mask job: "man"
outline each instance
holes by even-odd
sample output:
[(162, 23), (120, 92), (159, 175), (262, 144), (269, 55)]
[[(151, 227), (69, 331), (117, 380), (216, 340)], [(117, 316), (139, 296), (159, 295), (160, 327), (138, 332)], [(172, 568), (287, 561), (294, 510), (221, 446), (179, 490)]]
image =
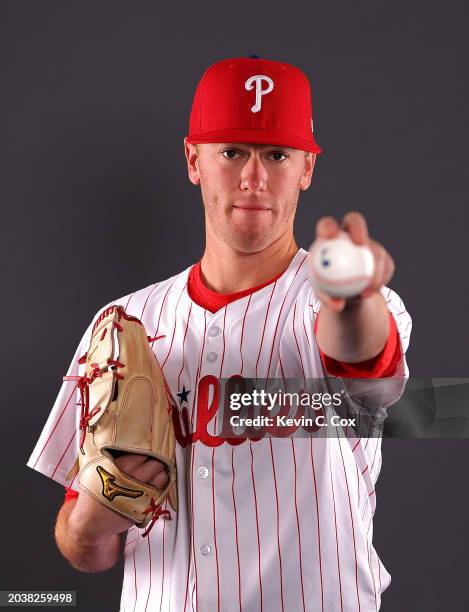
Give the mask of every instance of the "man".
[[(310, 86), (307, 78), (297, 67), (254, 57), (219, 61), (205, 72), (196, 90), (185, 149), (189, 179), (201, 188), (206, 220), (206, 247), (201, 261), (178, 275), (114, 301), (142, 320), (151, 336), (164, 336), (153, 347), (180, 412), (174, 416), (177, 427), (178, 512), (169, 520), (158, 520), (147, 539), (128, 521), (81, 492), (70, 490), (57, 518), (56, 537), (59, 548), (74, 567), (83, 571), (100, 572), (114, 565), (124, 551), (126, 565), (120, 610), (242, 610), (377, 611), (390, 579), (372, 544), (372, 520), (375, 508), (375, 485), (381, 465), (380, 438), (323, 437), (247, 439), (239, 445), (220, 439), (216, 413), (210, 413), (208, 393), (202, 392), (200, 381), (209, 375), (216, 381), (236, 375), (246, 378), (321, 378), (325, 376), (401, 378), (409, 375), (405, 359), (411, 322), (399, 297), (384, 285), (391, 279), (395, 265), (383, 246), (369, 238), (365, 219), (357, 212), (347, 214), (340, 225), (357, 244), (368, 244), (375, 258), (375, 275), (362, 295), (350, 300), (333, 299), (314, 290), (307, 269), (308, 252), (296, 245), (292, 230), (299, 192), (309, 188), (319, 147), (313, 136)], [(69, 486), (65, 477), (77, 456), (75, 390), (65, 383), (28, 465)], [(167, 476), (159, 461), (131, 454), (117, 458), (119, 468), (140, 480), (162, 486)], [(339, 231), (339, 223), (329, 216), (316, 222), (316, 237), (334, 237)], [(86, 351), (93, 321), (80, 343), (68, 374), (78, 375), (77, 358)]]

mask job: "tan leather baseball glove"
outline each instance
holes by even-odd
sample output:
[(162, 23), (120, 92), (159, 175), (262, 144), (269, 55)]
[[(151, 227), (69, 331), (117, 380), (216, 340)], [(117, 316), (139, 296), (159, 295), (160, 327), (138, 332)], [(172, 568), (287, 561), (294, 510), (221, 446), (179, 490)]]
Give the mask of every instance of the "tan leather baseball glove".
[[(133, 521), (139, 527), (146, 527), (145, 536), (161, 514), (170, 519), (170, 511), (161, 509), (162, 503), (168, 497), (173, 509), (177, 510), (175, 451), (175, 438), (171, 413), (174, 402), (161, 369), (149, 343), (155, 339), (149, 338), (140, 320), (127, 314), (122, 306), (111, 306), (102, 313), (94, 324), (89, 350), (79, 361), (86, 366), (84, 376), (64, 378), (76, 381), (80, 392), (80, 452), (76, 463), (66, 478), (71, 479), (79, 470), (78, 480), (80, 488), (111, 509)], [(159, 490), (124, 473), (116, 465), (113, 459), (124, 452), (142, 454), (159, 460), (165, 465), (169, 478), (167, 486)]]

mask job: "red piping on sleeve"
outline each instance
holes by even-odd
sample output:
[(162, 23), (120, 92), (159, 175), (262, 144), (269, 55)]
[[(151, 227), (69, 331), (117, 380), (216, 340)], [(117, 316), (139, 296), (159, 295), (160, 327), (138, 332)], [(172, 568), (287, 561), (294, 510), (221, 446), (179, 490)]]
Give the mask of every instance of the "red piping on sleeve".
[(74, 490), (68, 487), (65, 487), (66, 492), (65, 494), (64, 501), (69, 501), (77, 498), (79, 494)]

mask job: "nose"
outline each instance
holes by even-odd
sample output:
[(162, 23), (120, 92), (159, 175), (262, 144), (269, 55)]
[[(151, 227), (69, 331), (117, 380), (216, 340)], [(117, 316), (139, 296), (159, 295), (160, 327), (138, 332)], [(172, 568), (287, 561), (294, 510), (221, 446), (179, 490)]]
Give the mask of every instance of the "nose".
[(251, 155), (244, 165), (242, 170), (240, 186), (242, 191), (250, 191), (255, 192), (267, 190), (268, 173), (261, 160), (256, 155)]

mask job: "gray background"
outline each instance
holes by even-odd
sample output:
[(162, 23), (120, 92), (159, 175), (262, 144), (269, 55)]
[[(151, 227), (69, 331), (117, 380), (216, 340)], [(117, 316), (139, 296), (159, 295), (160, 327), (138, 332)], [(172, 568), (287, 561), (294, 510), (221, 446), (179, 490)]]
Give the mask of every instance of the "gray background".
[[(468, 8), (464, 2), (340, 2), (172, 3), (171, 8), (154, 2), (3, 1), (0, 6), (1, 123), (0, 158), (3, 372), (1, 447), (3, 472), (0, 588), (77, 589), (81, 610), (117, 611), (121, 584), (121, 566), (101, 576), (78, 574), (57, 553), (52, 538), (53, 521), (63, 494), (61, 487), (25, 467), (80, 336), (97, 309), (108, 301), (179, 272), (202, 256), (203, 220), (200, 192), (187, 179), (183, 148), (193, 91), (203, 71), (217, 59), (255, 54), (300, 65), (312, 82), (316, 136), (325, 153), (317, 161), (312, 188), (301, 196), (296, 227), (297, 243), (307, 248), (313, 239), (314, 222), (323, 214), (339, 216), (354, 208), (366, 214), (372, 235), (386, 246), (397, 262), (392, 286), (404, 300), (414, 324), (408, 359), (413, 376), (467, 377), (467, 315), (469, 299), (466, 280), (467, 210), (467, 106)], [(467, 610), (467, 444), (466, 440), (385, 440), (375, 519), (375, 545), (394, 582), (383, 597), (382, 611)]]

